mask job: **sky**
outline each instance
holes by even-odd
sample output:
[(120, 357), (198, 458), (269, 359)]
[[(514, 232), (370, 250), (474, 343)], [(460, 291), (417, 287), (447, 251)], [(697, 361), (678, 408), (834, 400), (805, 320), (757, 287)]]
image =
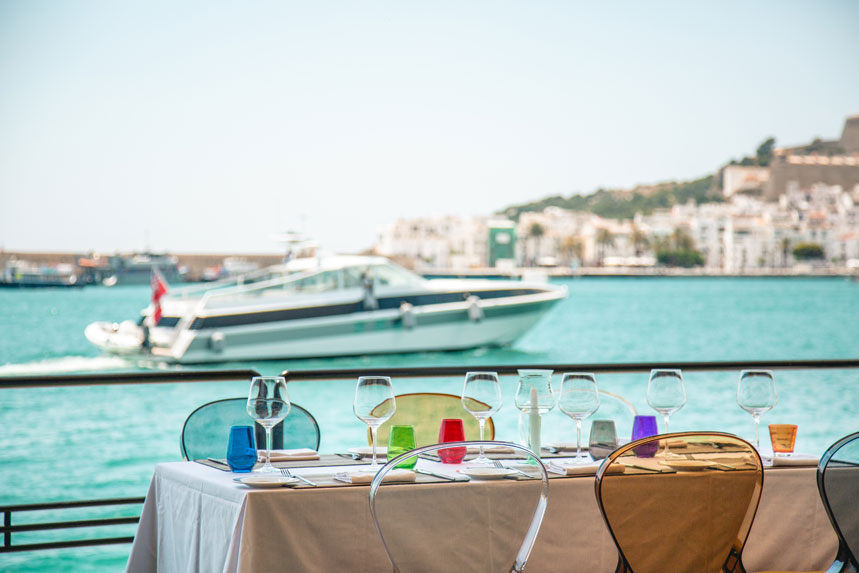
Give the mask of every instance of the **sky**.
[(67, 1), (0, 0), (0, 248), (9, 251), (124, 252), (148, 249), (181, 253), (280, 253), (272, 236), (287, 229), (301, 231), (332, 251), (357, 252), (372, 246), (379, 227), (400, 217), (435, 215), (489, 215), (511, 205), (545, 197), (705, 176), (729, 160), (751, 153), (769, 135), (783, 146), (839, 136), (846, 116), (859, 113), (859, 3), (851, 1), (587, 2), (561, 1), (219, 1), (215, 0)]

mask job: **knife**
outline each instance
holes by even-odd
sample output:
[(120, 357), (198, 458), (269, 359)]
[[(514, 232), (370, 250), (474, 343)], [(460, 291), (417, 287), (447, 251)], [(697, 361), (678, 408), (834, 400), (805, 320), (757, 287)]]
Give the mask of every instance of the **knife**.
[(467, 476), (457, 477), (440, 474), (420, 469), (414, 470), (418, 473), (431, 476), (450, 481), (458, 482), (471, 481)]

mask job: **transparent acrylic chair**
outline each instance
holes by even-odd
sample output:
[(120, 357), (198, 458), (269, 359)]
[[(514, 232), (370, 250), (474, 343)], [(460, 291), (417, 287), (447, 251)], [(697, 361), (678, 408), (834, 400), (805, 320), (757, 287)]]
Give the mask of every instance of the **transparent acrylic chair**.
[[(265, 448), (265, 435), (263, 430), (249, 415), (246, 410), (247, 398), (231, 398), (209, 402), (198, 407), (186, 418), (180, 437), (180, 449), (185, 460), (205, 459), (209, 457), (222, 458), (226, 455), (230, 427), (234, 425), (254, 426), (257, 446)], [(272, 430), (273, 449), (311, 448), (318, 449), (320, 441), (320, 429), (315, 419), (305, 408), (293, 403), (287, 417)]]
[[(619, 559), (616, 571), (637, 573), (675, 571), (718, 572), (744, 572), (741, 555), (759, 503), (763, 482), (763, 471), (760, 457), (752, 445), (734, 435), (716, 432), (689, 432), (652, 436), (623, 445), (609, 455), (598, 470), (595, 483), (597, 502), (618, 550)], [(667, 445), (672, 457), (659, 457)]]
[(859, 514), (856, 501), (859, 497), (859, 432), (844, 437), (828, 448), (819, 461), (817, 473), (818, 490), (824, 506), (839, 540), (839, 549), (835, 560), (826, 573), (856, 573), (859, 569)]
[[(532, 451), (518, 444), (494, 441), (467, 441), (423, 446), (392, 459), (380, 470), (371, 483), (369, 497), (371, 515), (395, 573), (443, 571), (523, 571), (539, 532), (548, 502), (548, 476), (545, 468)], [(476, 447), (482, 444), (487, 448), (509, 447), (519, 459), (505, 459), (506, 465), (523, 469), (531, 478), (518, 473), (511, 479), (499, 479), (490, 481), (414, 483), (402, 484), (381, 482), (400, 463), (414, 456), (435, 455), (442, 449)], [(446, 475), (454, 475), (458, 465), (444, 466), (419, 457), (417, 468), (425, 467)]]

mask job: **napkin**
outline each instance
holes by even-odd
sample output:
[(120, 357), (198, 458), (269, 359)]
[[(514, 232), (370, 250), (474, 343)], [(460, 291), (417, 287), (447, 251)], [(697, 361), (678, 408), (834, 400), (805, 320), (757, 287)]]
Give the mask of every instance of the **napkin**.
[[(301, 448), (299, 449), (275, 450), (271, 450), (270, 461), (273, 462), (302, 461), (311, 460), (319, 460), (320, 457), (317, 451), (307, 448)], [(260, 462), (265, 462), (266, 450), (258, 450), (258, 458)]]
[(819, 461), (819, 457), (809, 454), (792, 454), (788, 456), (774, 456), (772, 459), (772, 466), (817, 466)]
[[(516, 453), (514, 449), (508, 446), (493, 445), (493, 446), (484, 446), (484, 452), (488, 454), (511, 454)], [(479, 446), (468, 446), (467, 449), (468, 453), (479, 453)]]
[[(555, 462), (550, 462), (547, 468), (548, 472), (563, 475), (595, 475), (600, 466), (600, 463), (576, 464), (562, 464)], [(607, 474), (617, 474), (625, 472), (625, 467), (619, 464), (615, 464), (608, 469)]]
[[(355, 473), (343, 472), (339, 472), (334, 475), (334, 480), (355, 484), (367, 484), (371, 483), (376, 474), (371, 472), (359, 472)], [(403, 469), (395, 469), (388, 473), (383, 479), (383, 483), (388, 482), (413, 482), (417, 479), (415, 472)]]

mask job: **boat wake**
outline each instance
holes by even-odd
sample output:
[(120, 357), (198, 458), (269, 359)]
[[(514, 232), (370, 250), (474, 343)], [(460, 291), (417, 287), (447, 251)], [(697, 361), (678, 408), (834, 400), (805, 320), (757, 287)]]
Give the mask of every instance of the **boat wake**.
[(18, 364), (10, 364), (0, 365), (0, 376), (9, 376), (43, 374), (51, 374), (75, 372), (90, 372), (126, 369), (134, 367), (135, 363), (116, 356), (91, 357), (79, 356), (69, 356), (65, 357)]

